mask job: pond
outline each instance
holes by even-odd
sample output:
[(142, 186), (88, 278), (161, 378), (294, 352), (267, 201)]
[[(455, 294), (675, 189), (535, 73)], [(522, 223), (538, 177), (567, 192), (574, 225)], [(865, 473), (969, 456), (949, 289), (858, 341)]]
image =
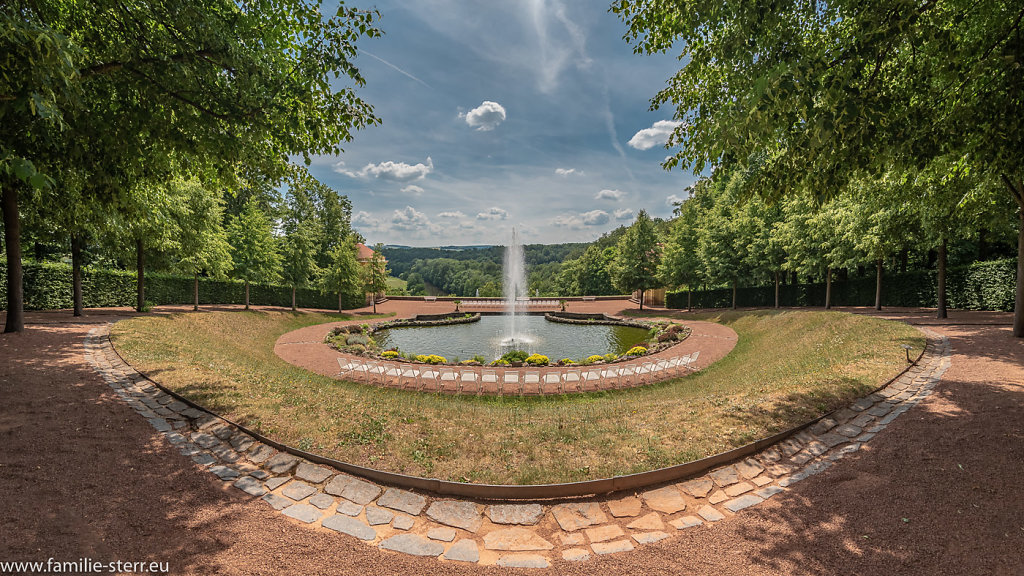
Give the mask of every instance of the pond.
[[(438, 354), (450, 360), (467, 360), (481, 354), (488, 362), (501, 355), (501, 342), (505, 328), (505, 318), (500, 315), (484, 315), (478, 322), (446, 326), (414, 327), (399, 327), (379, 331), (373, 336), (384, 349), (396, 348), (404, 353), (427, 354)], [(530, 342), (526, 351), (546, 355), (553, 363), (565, 357), (576, 360), (595, 354), (604, 355), (608, 353), (623, 354), (632, 347), (646, 341), (649, 332), (645, 329), (619, 326), (563, 324), (548, 321), (541, 315), (519, 316), (517, 320), (520, 331)]]

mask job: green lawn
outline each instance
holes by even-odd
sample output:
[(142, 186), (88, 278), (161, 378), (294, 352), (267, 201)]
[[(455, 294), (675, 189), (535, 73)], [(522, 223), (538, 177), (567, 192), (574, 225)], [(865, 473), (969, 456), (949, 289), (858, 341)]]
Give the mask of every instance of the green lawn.
[(724, 312), (699, 317), (729, 325), (740, 337), (731, 354), (698, 374), (641, 389), (563, 397), (527, 398), (460, 397), (397, 391), (332, 380), (289, 365), (272, 354), (277, 336), (300, 327), (339, 319), (337, 315), (251, 311), (141, 317), (116, 323), (111, 334), (116, 347), (132, 364), (166, 386), (282, 442), (338, 459), (396, 472), (472, 482), (525, 484), (575, 481), (631, 473), (685, 462), (732, 448), (792, 426), (847, 403), (893, 376), (905, 366), (903, 343), (920, 352), (925, 340), (918, 331), (904, 324), (844, 313), (788, 311)]

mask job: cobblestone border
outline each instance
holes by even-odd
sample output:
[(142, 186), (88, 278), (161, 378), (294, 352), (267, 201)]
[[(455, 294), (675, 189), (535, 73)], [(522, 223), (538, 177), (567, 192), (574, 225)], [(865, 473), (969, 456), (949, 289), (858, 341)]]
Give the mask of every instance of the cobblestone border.
[(517, 567), (549, 567), (553, 558), (582, 562), (596, 555), (624, 552), (665, 539), (682, 530), (720, 521), (786, 491), (790, 486), (829, 467), (844, 456), (858, 450), (902, 414), (930, 394), (950, 364), (951, 347), (947, 338), (924, 328), (929, 340), (918, 363), (885, 387), (824, 418), (808, 428), (748, 458), (685, 481), (672, 483), (611, 499), (599, 497), (575, 500), (501, 503), (445, 498), (381, 485), (309, 462), (260, 442), (221, 419), (189, 405), (164, 392), (123, 361), (111, 347), (108, 324), (92, 329), (84, 342), (86, 358), (122, 400), (142, 416), (179, 451), (222, 480), (300, 522), (346, 534), (381, 549), (446, 561)]

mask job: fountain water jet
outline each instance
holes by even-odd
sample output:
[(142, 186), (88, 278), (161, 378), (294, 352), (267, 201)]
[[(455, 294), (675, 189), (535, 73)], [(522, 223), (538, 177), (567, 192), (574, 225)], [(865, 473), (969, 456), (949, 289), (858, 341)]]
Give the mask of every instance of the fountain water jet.
[(522, 312), (522, 303), (527, 297), (524, 250), (518, 239), (516, 230), (513, 226), (512, 233), (512, 239), (505, 252), (504, 265), (503, 292), (505, 303), (505, 333), (501, 343), (502, 352), (527, 349), (533, 340), (527, 335), (522, 333), (517, 325), (517, 318)]

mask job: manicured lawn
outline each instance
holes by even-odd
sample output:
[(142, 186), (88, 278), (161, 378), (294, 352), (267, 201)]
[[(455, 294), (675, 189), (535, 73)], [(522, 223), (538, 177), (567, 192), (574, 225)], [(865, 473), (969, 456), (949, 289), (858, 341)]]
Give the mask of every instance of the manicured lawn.
[(685, 462), (723, 451), (787, 428), (845, 404), (889, 379), (905, 366), (903, 344), (910, 344), (918, 354), (925, 338), (908, 325), (844, 313), (788, 311), (725, 312), (699, 317), (729, 325), (740, 337), (731, 354), (698, 374), (645, 388), (565, 397), (525, 398), (477, 398), (404, 392), (333, 380), (287, 364), (272, 353), (279, 335), (303, 326), (338, 320), (339, 315), (252, 311), (141, 317), (117, 323), (112, 330), (113, 343), (129, 362), (164, 385), (280, 441), (333, 458), (402, 473), (481, 483), (538, 483), (576, 481), (636, 472)]

